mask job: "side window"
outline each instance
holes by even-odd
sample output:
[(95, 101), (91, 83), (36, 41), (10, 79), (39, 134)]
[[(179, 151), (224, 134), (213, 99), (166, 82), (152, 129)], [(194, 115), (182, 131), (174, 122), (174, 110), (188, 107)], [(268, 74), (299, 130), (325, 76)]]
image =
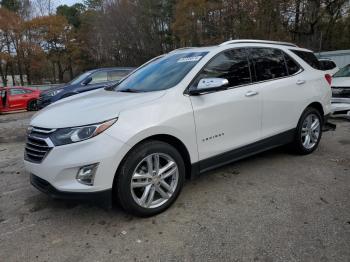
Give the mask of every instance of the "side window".
[(10, 95), (20, 95), (25, 94), (25, 90), (19, 89), (10, 89)]
[(25, 89), (26, 90), (22, 90), (26, 93), (29, 94), (33, 92), (33, 91)]
[(250, 58), (253, 63), (255, 69), (256, 81), (258, 82), (277, 78), (284, 77), (288, 75), (287, 69), (285, 63), (283, 54), (281, 50), (269, 48), (250, 48)]
[(323, 70), (331, 70), (335, 68), (336, 66), (334, 62), (332, 61), (325, 61), (327, 60), (323, 61)]
[(302, 59), (308, 64), (312, 67), (316, 69), (321, 69), (321, 66), (319, 61), (314, 54), (315, 53), (305, 51), (295, 50), (290, 50)]
[(108, 77), (107, 75), (108, 81), (116, 81), (120, 80), (128, 74), (130, 72), (127, 70), (115, 70), (117, 71), (112, 71), (108, 72)]
[(92, 81), (88, 84), (96, 84), (104, 82), (108, 81), (107, 80), (107, 72), (97, 72), (93, 74), (92, 75)]
[(288, 71), (289, 75), (293, 75), (300, 71), (301, 69), (299, 65), (288, 55), (285, 53), (284, 52), (284, 56)]
[(232, 87), (241, 85), (251, 83), (251, 79), (247, 54), (245, 49), (233, 49), (228, 51), (223, 52), (218, 55), (204, 67), (202, 71), (195, 81), (193, 86), (196, 86), (201, 79), (206, 78), (226, 78), (229, 82), (229, 86)]

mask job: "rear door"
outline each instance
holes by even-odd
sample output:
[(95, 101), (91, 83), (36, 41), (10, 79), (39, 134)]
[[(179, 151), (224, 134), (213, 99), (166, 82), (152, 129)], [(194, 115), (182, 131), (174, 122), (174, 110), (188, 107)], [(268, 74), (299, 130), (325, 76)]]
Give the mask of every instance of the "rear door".
[(305, 82), (299, 73), (302, 71), (301, 68), (293, 59), (280, 49), (270, 48), (250, 48), (249, 51), (251, 60), (254, 66), (254, 81), (259, 87), (259, 91), (262, 96), (262, 138), (270, 137), (295, 128), (300, 115), (300, 108), (304, 105), (303, 96)]
[[(191, 88), (196, 88), (200, 79), (213, 77), (226, 78), (229, 82), (229, 87), (227, 90), (214, 92), (190, 97), (193, 108), (196, 127), (199, 156), (200, 160), (207, 159), (252, 143), (260, 139), (261, 123), (261, 97), (258, 92), (257, 86), (251, 85), (251, 74), (246, 49), (242, 48), (238, 48), (222, 52), (212, 59), (203, 69), (193, 82)], [(206, 169), (205, 163), (200, 169)], [(215, 163), (211, 163), (207, 166), (215, 165)], [(219, 161), (225, 161), (223, 158)]]

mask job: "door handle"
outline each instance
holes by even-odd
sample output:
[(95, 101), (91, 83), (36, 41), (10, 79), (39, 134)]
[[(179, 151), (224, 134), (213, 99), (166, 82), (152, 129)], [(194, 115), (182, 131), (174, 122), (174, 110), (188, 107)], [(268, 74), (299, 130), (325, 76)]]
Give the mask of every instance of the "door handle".
[(245, 95), (246, 97), (250, 97), (260, 94), (258, 92), (254, 91), (248, 91)]
[(299, 80), (295, 83), (298, 85), (306, 84), (304, 83), (307, 81), (304, 80)]

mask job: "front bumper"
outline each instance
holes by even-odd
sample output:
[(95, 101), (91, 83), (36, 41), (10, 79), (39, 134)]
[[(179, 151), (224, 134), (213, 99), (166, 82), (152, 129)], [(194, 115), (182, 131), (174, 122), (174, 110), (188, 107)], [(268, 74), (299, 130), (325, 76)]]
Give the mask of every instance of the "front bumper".
[(350, 98), (337, 98), (333, 97), (331, 101), (332, 104), (331, 105), (332, 114), (334, 115), (343, 114), (350, 114), (347, 112), (350, 112)]
[(83, 193), (71, 192), (66, 192), (58, 190), (45, 180), (37, 176), (30, 174), (30, 181), (32, 185), (40, 191), (46, 194), (55, 199), (71, 200), (84, 201), (94, 202), (102, 205), (106, 207), (112, 207), (112, 190), (107, 190), (96, 192), (87, 192)]
[[(112, 189), (115, 174), (121, 161), (125, 155), (130, 149), (128, 145), (104, 133), (93, 138), (80, 142), (61, 146), (53, 147), (41, 163), (32, 162), (25, 160), (24, 162), (26, 172), (35, 176), (41, 179), (50, 185), (49, 195), (62, 195), (61, 192), (69, 196), (75, 193), (90, 193), (92, 194), (105, 191)], [(76, 178), (78, 172), (80, 167), (92, 164), (99, 163), (92, 186), (79, 183)], [(46, 188), (46, 186), (40, 188)]]

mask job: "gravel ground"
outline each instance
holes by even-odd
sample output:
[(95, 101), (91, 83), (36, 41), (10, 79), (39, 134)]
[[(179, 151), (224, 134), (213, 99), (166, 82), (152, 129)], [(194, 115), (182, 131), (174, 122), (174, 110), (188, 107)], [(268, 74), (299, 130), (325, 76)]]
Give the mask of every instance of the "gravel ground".
[(294, 156), (282, 149), (273, 150), (224, 167), (192, 181), (187, 182), (178, 200), (168, 211), (153, 218), (143, 219), (132, 217), (117, 208), (107, 210), (88, 204), (52, 200), (29, 185), (29, 178), (24, 174), (22, 159), (25, 134), (25, 128), (32, 113), (0, 115), (0, 261), (203, 261), (350, 261), (350, 121), (336, 119), (337, 131), (325, 133), (319, 148), (314, 154), (307, 156)]

